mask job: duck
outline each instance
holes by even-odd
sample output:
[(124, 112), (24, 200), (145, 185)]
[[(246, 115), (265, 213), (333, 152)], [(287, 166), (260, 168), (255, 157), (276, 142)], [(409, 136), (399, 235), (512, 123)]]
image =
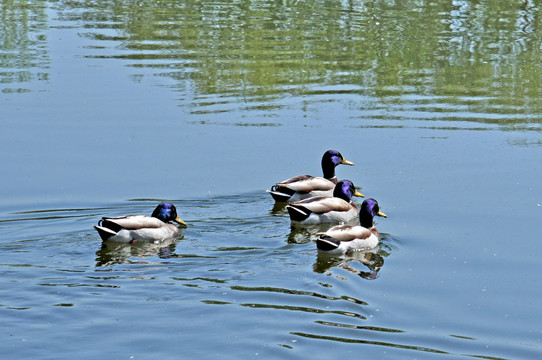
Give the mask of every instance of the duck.
[(372, 198), (365, 199), (360, 207), (359, 216), (360, 225), (337, 225), (320, 234), (316, 241), (317, 248), (322, 252), (332, 254), (347, 254), (356, 251), (370, 250), (378, 246), (380, 234), (373, 224), (373, 219), (375, 216), (388, 217), (380, 210), (378, 202)]
[(335, 186), (338, 180), (335, 174), (335, 169), (339, 164), (354, 165), (354, 163), (345, 159), (338, 150), (329, 150), (324, 153), (321, 162), (323, 177), (318, 177), (307, 175), (301, 175), (290, 178), (280, 182), (272, 186), (271, 190), (267, 190), (276, 202), (285, 202), (290, 203), (302, 200), (307, 198), (320, 196), (331, 197)]
[(187, 226), (186, 222), (180, 219), (177, 213), (176, 207), (172, 203), (165, 202), (159, 204), (155, 209), (151, 216), (139, 215), (131, 215), (119, 217), (104, 217), (94, 226), (103, 241), (119, 242), (124, 243), (146, 242), (157, 243), (172, 237), (179, 233), (179, 228), (169, 222), (173, 221), (183, 226)]
[(364, 197), (364, 195), (358, 192), (355, 188), (354, 184), (349, 180), (341, 180), (334, 186), (333, 197), (312, 197), (293, 203), (287, 205), (286, 208), (289, 214), (292, 224), (303, 224), (308, 225), (332, 223), (343, 223), (348, 222), (356, 218), (359, 212), (357, 205), (351, 201), (352, 196)]

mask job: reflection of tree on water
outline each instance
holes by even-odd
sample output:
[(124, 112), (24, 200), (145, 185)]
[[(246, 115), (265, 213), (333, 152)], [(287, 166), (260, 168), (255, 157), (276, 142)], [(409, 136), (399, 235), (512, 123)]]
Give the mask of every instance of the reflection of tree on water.
[(176, 245), (183, 237), (178, 237), (165, 240), (157, 244), (152, 243), (138, 242), (133, 244), (110, 242), (103, 242), (100, 250), (96, 251), (96, 267), (103, 266), (108, 266), (116, 264), (140, 262), (142, 260), (130, 260), (133, 258), (144, 258), (158, 255), (157, 256), (161, 258), (169, 258), (174, 256)]
[[(500, 114), (520, 107), (527, 113), (541, 113), (539, 75), (542, 65), (538, 60), (542, 39), (537, 35), (540, 11), (530, 1), (512, 2), (502, 0), (476, 3), (464, 1), (432, 1), (375, 2), (355, 1), (330, 3), (319, 0), (288, 2), (244, 1), (232, 0), (227, 5), (208, 2), (166, 0), (157, 2), (144, 0), (134, 6), (134, 2), (101, 2), (82, 10), (79, 3), (66, 2), (62, 6), (67, 20), (87, 22), (98, 17), (102, 26), (113, 26), (119, 29), (116, 39), (122, 40), (122, 46), (133, 53), (123, 54), (123, 59), (131, 59), (134, 67), (151, 67), (176, 81), (176, 86), (184, 90), (191, 83), (197, 97), (192, 106), (210, 105), (206, 94), (219, 94), (225, 99), (223, 111), (228, 111), (230, 101), (255, 102), (257, 106), (269, 107), (270, 100), (293, 95), (314, 95), (314, 86), (360, 85), (359, 89), (349, 88), (344, 91), (377, 98), (388, 104), (396, 105), (402, 102), (401, 93), (416, 93), (426, 95), (418, 100), (418, 105), (438, 108), (448, 103), (467, 106), (474, 111)], [(99, 40), (111, 41), (111, 37), (103, 37), (103, 28), (84, 35)], [(489, 119), (485, 117), (465, 120), (501, 123), (507, 119)], [(100, 19), (111, 19), (110, 24)]]
[(0, 48), (0, 74), (1, 92), (25, 92), (30, 90), (21, 87), (21, 83), (27, 83), (39, 80), (48, 80), (49, 76), (47, 71), (50, 61), (47, 49), (47, 41), (45, 33), (47, 27), (46, 2), (34, 2), (30, 4), (26, 1), (1, 1), (0, 6)]
[[(207, 105), (206, 93), (226, 96), (225, 105), (238, 98), (240, 102), (253, 101), (260, 107), (272, 107), (269, 100), (293, 95), (314, 95), (314, 86), (359, 85), (359, 89), (349, 88), (347, 92), (373, 97), (392, 105), (402, 103), (401, 93), (415, 93), (427, 96), (418, 100), (420, 106), (442, 106), (448, 103), (467, 106), (474, 111), (502, 114), (520, 108), (526, 113), (541, 113), (542, 107), (539, 76), (542, 65), (538, 60), (542, 39), (538, 34), (540, 12), (532, 1), (511, 2), (502, 0), (481, 3), (440, 1), (367, 2), (355, 1), (330, 3), (319, 0), (287, 2), (250, 1), (230, 1), (226, 7), (221, 3), (173, 0), (128, 2), (49, 2), (9, 0), (0, 2), (0, 84), (18, 84), (48, 79), (49, 56), (47, 50), (46, 30), (59, 24), (49, 24), (47, 6), (57, 11), (55, 21), (80, 22), (87, 31), (80, 35), (97, 42), (117, 40), (125, 51), (122, 59), (130, 59), (133, 69), (151, 67), (159, 74), (174, 79), (180, 89), (192, 88), (196, 92), (193, 106)], [(464, 120), (513, 123), (514, 119), (484, 117)], [(93, 55), (101, 58), (116, 57), (116, 53), (107, 52)], [(14, 87), (0, 91), (28, 91)], [(95, 43), (95, 49), (110, 49)], [(114, 36), (106, 36), (108, 30), (115, 32)]]
[[(384, 257), (391, 255), (388, 250), (392, 249), (387, 245), (382, 243), (372, 249), (364, 251), (353, 251), (348, 254), (338, 255), (332, 255), (319, 250), (317, 257), (313, 267), (314, 272), (321, 273), (327, 272), (332, 273), (332, 268), (339, 267), (352, 273), (368, 280), (373, 280), (377, 278), (380, 271), (384, 264)], [(365, 269), (361, 270), (359, 269), (360, 263)]]

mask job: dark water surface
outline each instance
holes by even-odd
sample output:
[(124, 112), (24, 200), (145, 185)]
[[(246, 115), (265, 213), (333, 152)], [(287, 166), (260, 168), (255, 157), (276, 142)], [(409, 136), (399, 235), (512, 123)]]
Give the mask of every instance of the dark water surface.
[[(340, 356), (375, 359), (466, 358), (501, 359), (542, 359), (541, 259), (542, 169), (541, 10), (537, 1), (406, 1), (402, 2), (250, 1), (10, 1), (0, 3), (0, 167), (0, 193), (1, 353), (8, 358), (111, 358), (115, 359), (242, 358), (330, 358)], [(309, 231), (291, 230), (285, 210), (275, 206), (265, 190), (278, 180), (304, 173), (320, 175), (320, 156), (329, 148), (337, 149), (356, 166), (337, 168), (338, 177), (351, 179), (368, 196), (376, 198), (389, 218), (377, 220), (383, 238), (379, 250), (350, 257), (324, 257), (318, 254)], [(189, 225), (176, 240), (159, 245), (103, 245), (92, 227), (102, 215), (149, 214), (162, 199), (174, 202)]]

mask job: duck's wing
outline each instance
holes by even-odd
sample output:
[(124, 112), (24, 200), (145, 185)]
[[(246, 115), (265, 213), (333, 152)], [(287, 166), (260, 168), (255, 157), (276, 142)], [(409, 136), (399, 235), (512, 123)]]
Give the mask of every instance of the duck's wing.
[(316, 177), (308, 175), (301, 175), (283, 181), (276, 184), (276, 188), (287, 188), (295, 192), (299, 192), (306, 193), (317, 190), (320, 191), (325, 191), (334, 190), (335, 184), (331, 181), (322, 177)]
[(145, 228), (159, 228), (165, 226), (165, 223), (158, 219), (153, 217), (141, 215), (131, 215), (129, 216), (120, 217), (114, 218), (102, 218), (100, 225), (113, 230), (116, 231), (120, 228), (131, 230), (137, 230)]
[(303, 200), (292, 204), (292, 206), (304, 208), (310, 212), (318, 214), (321, 214), (333, 211), (344, 212), (348, 211), (352, 209), (352, 204), (345, 201), (345, 200), (335, 197), (316, 197)]
[(324, 233), (317, 234), (324, 238), (332, 238), (340, 242), (346, 242), (356, 240), (361, 240), (368, 239), (373, 233), (371, 230), (361, 226), (342, 225), (338, 225), (329, 229)]

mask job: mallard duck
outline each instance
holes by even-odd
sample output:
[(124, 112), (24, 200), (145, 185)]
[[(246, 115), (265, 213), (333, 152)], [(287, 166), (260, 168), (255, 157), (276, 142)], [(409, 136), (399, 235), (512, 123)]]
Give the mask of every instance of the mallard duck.
[(132, 215), (113, 218), (103, 217), (95, 227), (103, 241), (108, 241), (128, 243), (140, 242), (158, 242), (174, 236), (179, 232), (178, 227), (168, 222), (173, 221), (181, 225), (186, 226), (187, 224), (178, 217), (176, 209), (174, 205), (170, 203), (161, 203), (156, 207), (151, 216), (137, 215)]
[(285, 180), (274, 185), (271, 190), (267, 190), (276, 202), (294, 202), (311, 197), (322, 196), (331, 197), (337, 180), (335, 173), (335, 167), (340, 164), (351, 165), (355, 164), (347, 160), (336, 150), (329, 150), (324, 153), (321, 161), (323, 177), (316, 177), (308, 175), (301, 175)]
[(306, 199), (287, 205), (286, 208), (289, 214), (292, 223), (301, 224), (345, 223), (356, 218), (359, 211), (357, 205), (351, 201), (352, 196), (364, 197), (364, 195), (358, 192), (351, 181), (347, 180), (341, 180), (335, 186), (333, 193), (333, 197), (314, 197)]
[(371, 249), (377, 246), (379, 241), (379, 232), (373, 225), (373, 220), (374, 216), (388, 217), (384, 213), (380, 211), (378, 203), (375, 199), (369, 198), (362, 203), (359, 214), (360, 225), (353, 226), (349, 225), (338, 225), (331, 228), (324, 233), (318, 234), (320, 235), (316, 242), (317, 248), (323, 252), (337, 254), (342, 254), (357, 250), (364, 250)]

